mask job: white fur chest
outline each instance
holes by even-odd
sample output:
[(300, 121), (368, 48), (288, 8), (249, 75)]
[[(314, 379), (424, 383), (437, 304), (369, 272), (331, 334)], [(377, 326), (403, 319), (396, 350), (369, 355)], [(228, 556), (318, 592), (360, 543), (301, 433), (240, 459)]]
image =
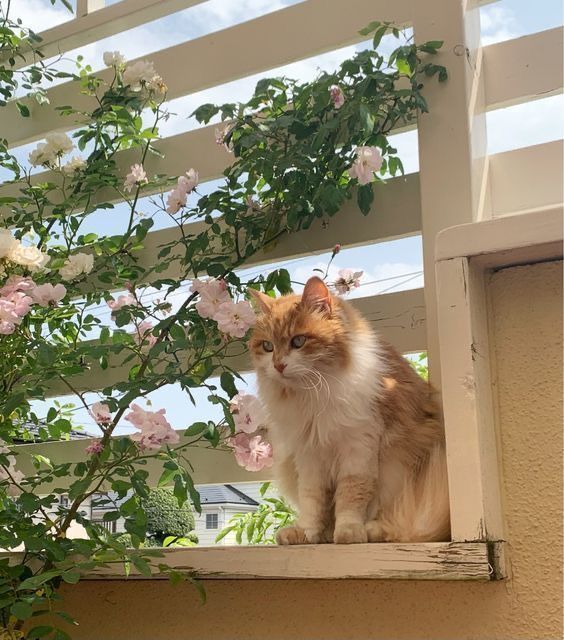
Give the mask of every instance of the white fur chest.
[(299, 455), (316, 456), (338, 452), (351, 439), (361, 439), (373, 435), (378, 426), (374, 413), (374, 399), (379, 391), (383, 374), (383, 364), (378, 352), (378, 342), (376, 336), (369, 334), (356, 337), (353, 346), (351, 366), (345, 371), (336, 370), (324, 373), (317, 384), (301, 389), (293, 389), (283, 394), (279, 385), (269, 379), (259, 379), (259, 390), (261, 399), (269, 415), (269, 433), (273, 445), (275, 459)]

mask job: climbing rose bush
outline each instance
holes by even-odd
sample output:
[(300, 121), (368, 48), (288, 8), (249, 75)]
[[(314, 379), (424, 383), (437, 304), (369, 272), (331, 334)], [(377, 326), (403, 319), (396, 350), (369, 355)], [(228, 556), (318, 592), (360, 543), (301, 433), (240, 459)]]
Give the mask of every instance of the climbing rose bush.
[[(302, 83), (286, 78), (263, 78), (246, 104), (202, 105), (193, 114), (201, 124), (220, 119), (217, 132), (208, 135), (232, 154), (221, 185), (210, 193), (200, 194), (198, 167), (177, 166), (177, 176), (159, 173), (159, 125), (168, 118), (165, 80), (149, 59), (130, 63), (118, 51), (104, 53), (104, 62), (114, 74), (107, 83), (80, 66), (72, 79), (91, 111), (58, 104), (61, 131), (38, 141), (24, 165), (10, 151), (7, 140), (0, 140), (0, 166), (11, 178), (0, 190), (0, 549), (26, 551), (16, 562), (0, 557), (0, 624), (21, 638), (23, 626), (30, 637), (67, 638), (51, 617), (44, 624), (40, 615), (54, 611), (61, 583), (76, 583), (84, 572), (118, 561), (144, 575), (169, 571), (174, 580), (194, 578), (171, 570), (157, 560), (159, 551), (142, 546), (147, 534), (147, 515), (142, 504), (154, 484), (170, 487), (180, 506), (189, 500), (200, 509), (189, 455), (193, 446), (232, 449), (239, 463), (251, 471), (271, 466), (274, 453), (263, 432), (265, 421), (257, 400), (245, 393), (239, 374), (230, 367), (232, 353), (242, 353), (256, 317), (246, 295), (250, 286), (273, 296), (291, 292), (290, 274), (282, 268), (245, 280), (240, 267), (290, 234), (308, 228), (315, 219), (336, 216), (346, 199), (356, 199), (360, 215), (377, 214), (373, 185), (401, 172), (402, 164), (387, 136), (395, 126), (411, 123), (427, 107), (422, 93), (424, 79), (445, 71), (430, 60), (442, 43), (414, 44), (406, 40), (386, 59), (374, 49), (359, 52), (333, 73), (322, 73), (314, 82)], [(69, 406), (51, 398), (65, 394), (92, 417), (97, 429), (79, 462), (60, 462), (18, 446), (22, 441), (67, 439), (73, 425)], [(206, 389), (209, 402), (222, 408), (221, 420), (171, 425), (164, 407), (152, 407), (151, 393), (175, 383), (190, 400), (194, 389)], [(0, 9), (0, 95), (10, 99), (19, 85), (11, 63), (19, 48), (38, 42)], [(123, 519), (131, 548), (100, 524), (91, 520), (81, 506), (108, 490), (119, 497), (104, 516), (107, 521)], [(386, 31), (402, 36), (390, 25), (373, 23), (364, 34), (373, 34), (375, 48)], [(45, 67), (25, 77), (29, 88), (56, 74)], [(342, 289), (355, 288), (359, 274), (342, 274)], [(156, 215), (168, 220), (168, 229), (150, 234)], [(29, 117), (29, 102), (42, 93), (16, 103), (22, 117)], [(150, 479), (147, 461), (161, 465), (160, 477)], [(83, 526), (84, 538), (72, 537), (70, 527)], [(129, 426), (132, 435), (118, 435), (121, 426)]]

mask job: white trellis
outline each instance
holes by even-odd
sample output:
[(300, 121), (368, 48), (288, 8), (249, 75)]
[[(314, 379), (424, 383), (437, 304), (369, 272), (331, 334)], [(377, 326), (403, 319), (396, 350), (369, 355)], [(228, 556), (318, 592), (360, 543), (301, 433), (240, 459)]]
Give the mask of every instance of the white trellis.
[[(485, 112), (562, 92), (562, 28), (558, 28), (481, 48), (479, 32), (479, 3), (466, 0), (306, 0), (295, 5), (150, 55), (169, 88), (170, 100), (363, 40), (357, 31), (374, 19), (413, 27), (416, 40), (441, 39), (446, 41), (436, 63), (447, 66), (450, 80), (444, 85), (429, 83), (426, 94), (431, 112), (418, 120), (420, 172), (377, 187), (373, 213), (351, 225), (346, 210), (325, 224), (315, 224), (307, 231), (284, 239), (273, 251), (253, 258), (255, 264), (324, 252), (338, 241), (350, 247), (423, 233), (425, 288), (365, 298), (354, 302), (381, 333), (403, 351), (429, 350), (432, 379), (442, 390), (446, 424), (453, 535), (453, 543), (307, 547), (299, 549), (189, 549), (168, 552), (171, 565), (195, 567), (201, 574), (243, 577), (387, 577), (447, 579), (486, 579), (503, 575), (503, 535), (490, 366), (488, 358), (484, 279), (489, 269), (518, 260), (553, 256), (557, 250), (553, 242), (561, 238), (563, 144), (559, 141), (488, 156)], [(78, 0), (76, 19), (42, 33), (44, 53), (51, 55), (84, 45), (198, 4), (201, 0), (125, 0), (104, 8), (102, 0)], [(165, 159), (150, 158), (147, 172), (174, 174), (183, 166), (198, 166), (201, 181), (217, 179), (232, 157), (214, 142), (213, 128), (206, 127), (164, 139), (158, 143)], [(13, 104), (3, 109), (1, 129), (12, 147), (39, 139), (50, 131), (73, 128), (72, 119), (62, 120), (54, 107), (67, 103), (88, 111), (91, 98), (79, 94), (72, 82), (49, 89), (49, 104), (29, 103), (31, 118), (22, 119)], [(251, 479), (226, 453), (196, 449), (191, 455), (197, 483), (224, 483)], [(78, 461), (84, 457), (84, 441), (23, 446), (59, 461)], [(87, 371), (74, 382), (81, 389), (98, 389), (123, 375), (123, 370)], [(159, 245), (170, 241), (178, 231), (173, 228), (150, 232), (141, 262), (152, 264)], [(175, 72), (181, 60), (199, 60), (187, 73)], [(124, 171), (131, 163), (129, 151), (120, 152), (117, 165)], [(38, 182), (57, 178), (47, 171), (34, 176)], [(0, 195), (12, 194), (18, 185), (2, 185)], [(484, 359), (477, 362), (473, 356), (477, 343)], [(116, 198), (113, 193), (99, 195), (105, 202)], [(173, 266), (166, 276), (176, 276)], [(240, 360), (241, 371), (249, 362)], [(54, 396), (62, 391), (53, 385)]]

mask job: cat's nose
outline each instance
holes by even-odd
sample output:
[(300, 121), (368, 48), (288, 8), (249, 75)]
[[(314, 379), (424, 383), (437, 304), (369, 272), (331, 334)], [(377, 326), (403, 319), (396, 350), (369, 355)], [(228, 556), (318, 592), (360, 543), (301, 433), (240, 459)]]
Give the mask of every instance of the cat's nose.
[(274, 367), (278, 372), (283, 373), (284, 369), (286, 368), (286, 364), (282, 363), (276, 363), (275, 362)]

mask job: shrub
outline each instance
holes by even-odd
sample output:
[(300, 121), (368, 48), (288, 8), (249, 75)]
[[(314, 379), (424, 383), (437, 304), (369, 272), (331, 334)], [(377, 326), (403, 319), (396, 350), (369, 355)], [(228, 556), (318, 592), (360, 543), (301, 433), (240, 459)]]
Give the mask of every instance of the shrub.
[(181, 507), (171, 489), (165, 488), (158, 488), (150, 491), (149, 496), (141, 501), (142, 506), (147, 516), (147, 536), (159, 542), (157, 546), (161, 546), (165, 537), (170, 536), (185, 537), (195, 526), (194, 516), (191, 504), (186, 501)]

